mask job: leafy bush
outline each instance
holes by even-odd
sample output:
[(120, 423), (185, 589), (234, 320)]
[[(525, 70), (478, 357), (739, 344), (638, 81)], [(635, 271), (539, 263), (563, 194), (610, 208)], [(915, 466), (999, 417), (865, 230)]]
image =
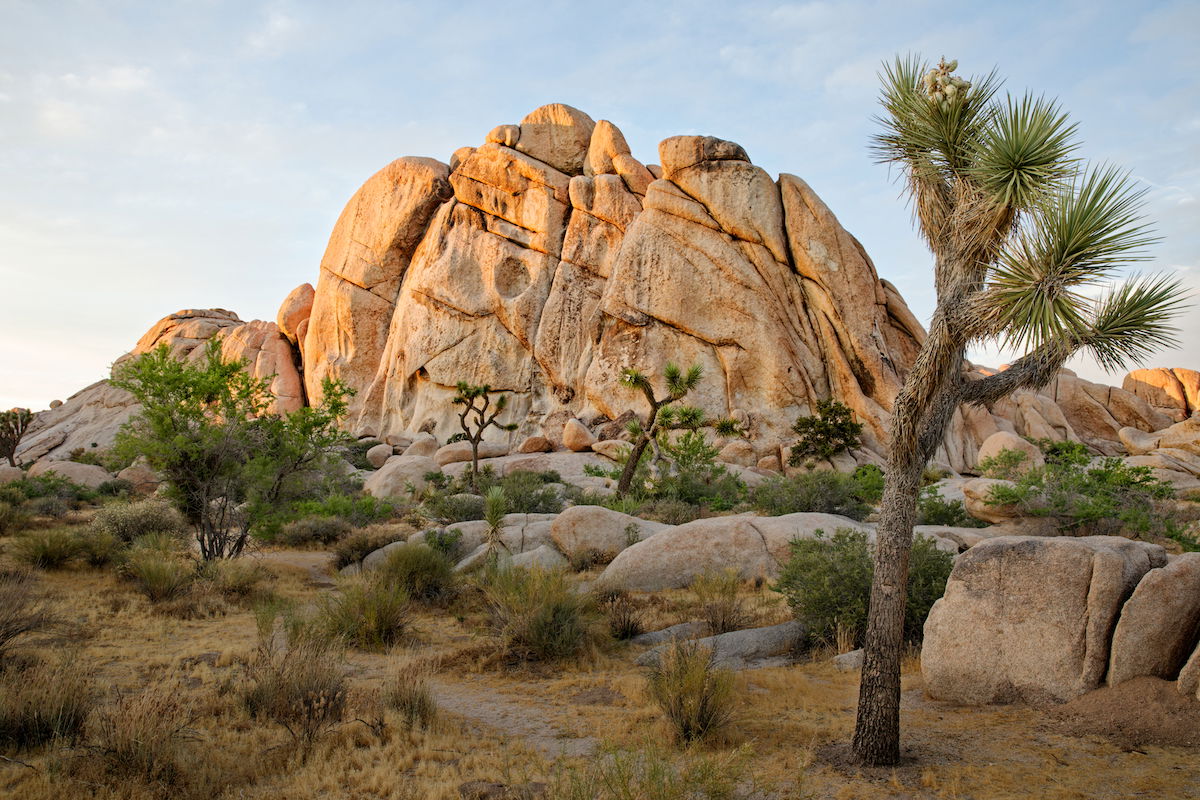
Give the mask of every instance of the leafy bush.
[(489, 465), (480, 470), (473, 487), (470, 476), (466, 474), (456, 479), (443, 479), (434, 485), (422, 504), (422, 514), (443, 524), (484, 519), (484, 495), (493, 487), (503, 488), (510, 513), (560, 513), (564, 505), (556, 487), (549, 485), (561, 482), (559, 474), (553, 471), (542, 472), (517, 470), (500, 479)]
[(854, 421), (852, 411), (838, 400), (817, 400), (817, 414), (798, 418), (792, 429), (800, 437), (792, 446), (789, 461), (790, 466), (800, 466), (812, 460), (829, 459), (839, 454), (857, 449), (861, 443), (862, 424)]
[(366, 454), (372, 448), (383, 443), (377, 439), (370, 438), (348, 442), (337, 449), (344, 459), (356, 469), (363, 470), (374, 470), (375, 468), (368, 460)]
[(117, 560), (122, 550), (122, 543), (110, 533), (88, 530), (79, 536), (79, 555), (92, 567), (104, 567)]
[(23, 510), (36, 517), (46, 517), (56, 520), (66, 517), (71, 510), (71, 504), (63, 498), (57, 496), (49, 495), (30, 499), (24, 505)]
[(426, 545), (414, 543), (404, 543), (390, 550), (385, 561), (377, 571), (381, 579), (399, 586), (414, 600), (432, 602), (445, 599), (453, 592), (455, 577), (451, 564), (441, 553)]
[(1175, 530), (1175, 519), (1162, 502), (1175, 496), (1171, 484), (1156, 479), (1148, 467), (1132, 466), (1119, 458), (1106, 458), (1091, 466), (1085, 451), (1055, 443), (1053, 460), (1048, 459), (1045, 466), (1031, 469), (1016, 479), (1015, 484), (995, 486), (986, 501), (990, 504), (1017, 506), (1025, 515), (1052, 518), (1067, 533), (1074, 535), (1123, 535), (1137, 537), (1152, 533), (1168, 535)]
[(422, 502), (421, 513), (427, 518), (445, 524), (483, 519), (484, 498), (476, 494), (456, 492), (452, 494), (444, 491), (434, 491)]
[(122, 574), (135, 584), (136, 588), (152, 602), (163, 602), (176, 599), (188, 591), (197, 574), (194, 566), (177, 555), (148, 547), (136, 547), (131, 549), (121, 568)]
[(166, 501), (156, 498), (131, 503), (116, 503), (108, 505), (96, 512), (89, 527), (94, 531), (109, 534), (125, 545), (139, 538), (148, 534), (161, 533), (180, 536), (185, 532), (185, 524), (182, 515)]
[(672, 473), (651, 482), (651, 496), (655, 498), (676, 500), (693, 505), (700, 505), (718, 511), (729, 510), (739, 503), (745, 495), (745, 483), (715, 461), (720, 451), (708, 442), (702, 430), (687, 430), (673, 443), (665, 439), (661, 449), (672, 464)]
[(828, 470), (815, 470), (790, 477), (774, 476), (752, 491), (750, 501), (757, 510), (769, 517), (802, 512), (817, 512), (841, 515), (857, 520), (865, 519), (872, 509), (862, 498), (863, 488), (855, 478), (846, 474)]
[(94, 705), (95, 695), (87, 666), (77, 658), (77, 653), (60, 653), (54, 662), (33, 661), (0, 665), (0, 749), (28, 749), (54, 741), (74, 742), (81, 736), (86, 720)]
[(962, 501), (944, 499), (933, 485), (923, 487), (918, 497), (916, 525), (941, 525), (955, 527), (986, 527), (987, 523), (972, 517), (966, 510)]
[(635, 515), (644, 519), (656, 521), (671, 525), (680, 525), (701, 518), (704, 512), (703, 507), (677, 499), (659, 499), (643, 502), (636, 510)]
[(647, 677), (647, 688), (649, 696), (662, 710), (678, 741), (688, 743), (704, 739), (728, 723), (732, 719), (734, 678), (732, 671), (715, 666), (712, 651), (694, 641), (676, 641), (667, 645), (660, 653), (657, 661), (651, 668)]
[(504, 640), (507, 652), (517, 659), (537, 661), (550, 661), (577, 655), (604, 639), (594, 598), (576, 592), (563, 573), (535, 568), (492, 567), (485, 572), (482, 584), (483, 593), (496, 630)]
[[(873, 569), (873, 556), (865, 532), (841, 527), (828, 539), (822, 530), (811, 540), (796, 540), (791, 543), (791, 556), (773, 589), (783, 594), (799, 621), (806, 625), (810, 639), (833, 642), (840, 632), (851, 634), (855, 647), (861, 647), (865, 635)], [(933, 604), (942, 595), (953, 564), (952, 556), (936, 548), (933, 540), (917, 536), (914, 540), (910, 557), (907, 602), (904, 633), (907, 642), (921, 642), (924, 623)]]
[(994, 456), (983, 459), (978, 463), (977, 468), (981, 476), (995, 479), (1014, 480), (1023, 472), (1027, 465), (1028, 457), (1026, 453), (1019, 450), (1003, 449)]
[(55, 621), (55, 616), (45, 604), (37, 589), (37, 585), (33, 575), (25, 571), (1, 571), (0, 576), (0, 664), (19, 639), (49, 628)]
[(453, 563), (459, 559), (461, 549), (462, 531), (456, 528), (451, 528), (447, 530), (436, 529), (428, 531), (425, 536), (425, 543), (447, 561)]
[(376, 550), (386, 545), (404, 538), (406, 534), (398, 532), (386, 526), (367, 528), (353, 532), (338, 542), (334, 550), (335, 558), (335, 568), (340, 569), (355, 564), (360, 564), (365, 557)]
[(328, 546), (334, 544), (350, 533), (352, 526), (344, 518), (328, 516), (313, 516), (297, 520), (284, 525), (276, 538), (278, 542), (290, 546), (297, 547), (313, 545)]
[(344, 494), (332, 494), (318, 500), (302, 500), (292, 505), (292, 512), (295, 518), (316, 517), (339, 518), (353, 527), (358, 528), (390, 519), (395, 516), (396, 508), (392, 503), (367, 494), (355, 496)]
[(112, 480), (104, 481), (97, 487), (96, 491), (99, 496), (108, 497), (128, 498), (133, 494), (134, 488), (134, 484), (130, 481), (126, 479), (117, 478)]
[(858, 466), (852, 474), (852, 478), (857, 486), (856, 494), (860, 500), (872, 505), (876, 505), (881, 501), (884, 487), (885, 479), (883, 471), (879, 466), (872, 464), (866, 464)]
[(402, 586), (392, 582), (388, 576), (376, 573), (350, 577), (340, 582), (337, 593), (330, 592), (322, 594), (318, 602), (315, 625), (326, 634), (363, 649), (382, 650), (400, 641), (406, 632), (411, 616), (408, 594)]
[(695, 596), (699, 614), (708, 626), (712, 636), (749, 627), (753, 622), (754, 617), (746, 608), (738, 593), (741, 582), (735, 569), (727, 569), (723, 571), (708, 570), (693, 580), (690, 588)]
[(246, 669), (245, 682), (240, 692), (243, 705), (252, 718), (271, 720), (284, 727), (297, 742), (308, 748), (324, 733), (342, 720), (345, 714), (347, 693), (345, 674), (336, 642), (315, 633), (310, 627), (293, 620), (286, 620), (279, 633), (274, 630), (275, 614), (260, 617), (260, 644)]
[(27, 501), (42, 497), (57, 497), (73, 507), (96, 500), (96, 492), (55, 473), (51, 472), (39, 476), (27, 477), (9, 483), (7, 488), (21, 493)]
[(44, 530), (28, 531), (15, 538), (11, 548), (13, 557), (20, 563), (44, 569), (57, 569), (63, 567), (80, 552), (80, 541), (71, 530), (63, 528), (53, 528)]

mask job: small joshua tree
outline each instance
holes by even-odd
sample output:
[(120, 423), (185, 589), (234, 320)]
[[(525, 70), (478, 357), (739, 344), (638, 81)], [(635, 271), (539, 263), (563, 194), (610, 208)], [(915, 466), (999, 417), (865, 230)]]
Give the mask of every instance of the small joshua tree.
[(660, 448), (660, 435), (672, 429), (696, 430), (702, 427), (713, 426), (722, 435), (738, 434), (737, 425), (732, 419), (709, 420), (701, 409), (691, 406), (674, 405), (698, 385), (702, 375), (701, 365), (693, 365), (685, 372), (677, 365), (670, 363), (663, 370), (668, 393), (663, 398), (656, 398), (649, 376), (631, 368), (623, 371), (620, 381), (625, 387), (641, 390), (650, 406), (650, 411), (644, 424), (638, 419), (631, 420), (628, 429), (635, 439), (618, 483), (617, 492), (620, 496), (626, 495), (631, 487), (638, 466), (647, 448), (652, 446), (655, 464), (664, 460)]
[(501, 423), (496, 420), (507, 408), (508, 396), (502, 394), (497, 397), (493, 405), (490, 386), (486, 384), (480, 385), (473, 385), (461, 381), (457, 385), (457, 392), (452, 402), (463, 407), (458, 417), (464, 440), (471, 443), (472, 456), (471, 475), (470, 479), (472, 490), (477, 492), (478, 460), (479, 443), (488, 427), (494, 427), (506, 431), (513, 431), (518, 427), (515, 423), (507, 424)]
[(10, 466), (16, 467), (15, 455), (17, 447), (33, 419), (33, 414), (29, 409), (19, 408), (14, 408), (8, 411), (0, 412), (0, 456), (7, 458)]

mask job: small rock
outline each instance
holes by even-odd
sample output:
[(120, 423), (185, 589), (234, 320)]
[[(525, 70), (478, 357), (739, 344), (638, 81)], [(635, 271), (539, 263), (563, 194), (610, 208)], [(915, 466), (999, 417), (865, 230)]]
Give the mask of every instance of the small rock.
[(589, 451), (597, 441), (596, 437), (580, 422), (575, 419), (571, 419), (566, 422), (563, 431), (563, 445), (575, 452)]
[(751, 443), (744, 440), (735, 440), (725, 445), (720, 451), (717, 457), (719, 461), (746, 467), (756, 467), (759, 460)]
[(632, 447), (630, 443), (622, 440), (613, 439), (594, 442), (591, 446), (592, 451), (619, 462), (621, 457), (628, 455)]
[(369, 448), (366, 452), (366, 460), (376, 469), (381, 468), (394, 453), (394, 447), (390, 444), (382, 443)]
[(864, 649), (858, 649), (846, 653), (840, 654), (830, 660), (838, 671), (847, 672), (861, 669), (863, 664), (864, 656)]
[(656, 631), (644, 633), (632, 638), (630, 642), (636, 645), (655, 645), (672, 640), (682, 640), (696, 638), (705, 633), (709, 629), (705, 623), (697, 621), (690, 621), (681, 623)]
[(526, 437), (517, 447), (515, 452), (519, 454), (524, 454), (546, 452), (550, 452), (554, 450), (553, 444), (550, 440), (543, 436), (537, 435)]
[(439, 447), (437, 440), (432, 434), (426, 433), (420, 433), (413, 441), (403, 452), (403, 456), (417, 456), (432, 457), (437, 451)]

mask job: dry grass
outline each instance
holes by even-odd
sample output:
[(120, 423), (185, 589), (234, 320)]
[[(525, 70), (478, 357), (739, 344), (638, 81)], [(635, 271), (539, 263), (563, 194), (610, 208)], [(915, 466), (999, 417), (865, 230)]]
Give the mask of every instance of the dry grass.
[[(566, 797), (606, 798), (593, 779), (616, 761), (585, 755), (608, 743), (633, 773), (630, 779), (646, 797), (672, 797), (652, 790), (649, 771), (699, 769), (704, 762), (737, 766), (764, 788), (763, 798), (1051, 798), (1187, 797), (1200, 782), (1200, 762), (1194, 749), (1151, 747), (1129, 752), (1103, 738), (1062, 735), (1036, 710), (1016, 707), (958, 708), (926, 700), (914, 659), (907, 660), (903, 682), (906, 763), (895, 770), (870, 771), (844, 767), (828, 755), (828, 745), (847, 741), (853, 724), (857, 674), (838, 672), (824, 661), (743, 673), (738, 680), (736, 718), (721, 735), (688, 751), (646, 748), (647, 741), (668, 741), (671, 730), (645, 691), (644, 671), (631, 663), (639, 649), (619, 645), (583, 660), (498, 665), (490, 656), (501, 643), (476, 610), (414, 608), (405, 653), (348, 652), (338, 666), (345, 671), (345, 714), (314, 740), (306, 760), (283, 725), (247, 714), (238, 697), (259, 645), (255, 615), (235, 605), (222, 617), (183, 619), (167, 616), (114, 573), (81, 567), (42, 574), (38, 580), (66, 625), (82, 633), (60, 643), (36, 636), (40, 662), (53, 665), (69, 645), (73, 662), (84, 666), (98, 692), (99, 709), (77, 746), (2, 751), (28, 766), (0, 761), (0, 796), (36, 800), (192, 798), (311, 799), (330, 797), (459, 800), (459, 786), (474, 779), (516, 785), (541, 781)], [(150, 761), (176, 764), (176, 770), (122, 772), (105, 753), (119, 737), (101, 735), (96, 719), (120, 719), (131, 731), (156, 719), (169, 720), (166, 754)], [(431, 725), (407, 727), (399, 711), (390, 709), (384, 736), (353, 720), (368, 720), (402, 664), (417, 672), (439, 710)], [(272, 560), (270, 552), (261, 561), (275, 576), (272, 592), (298, 607), (311, 607), (324, 589), (312, 585), (308, 568)], [(697, 617), (691, 593), (632, 595), (650, 630)], [(766, 625), (787, 617), (771, 593), (743, 586), (740, 598)], [(175, 707), (159, 706), (145, 687), (164, 687)], [(578, 783), (595, 791), (571, 794)]]

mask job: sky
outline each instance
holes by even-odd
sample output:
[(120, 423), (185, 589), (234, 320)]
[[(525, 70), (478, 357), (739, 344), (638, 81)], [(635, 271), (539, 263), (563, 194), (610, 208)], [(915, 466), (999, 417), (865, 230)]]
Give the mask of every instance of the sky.
[[(314, 281), (329, 233), (345, 202), (370, 175), (400, 155), (448, 158), (457, 147), (481, 144), (487, 132), (549, 102), (564, 102), (617, 124), (642, 162), (657, 163), (657, 142), (675, 134), (704, 134), (737, 141), (768, 173), (797, 173), (817, 191), (924, 322), (934, 310), (930, 256), (915, 232), (894, 171), (875, 163), (867, 149), (877, 111), (878, 67), (898, 53), (957, 58), (964, 76), (998, 70), (1010, 91), (1055, 95), (1078, 123), (1084, 158), (1123, 166), (1148, 189), (1146, 212), (1162, 239), (1138, 269), (1173, 274), (1200, 295), (1200, 0), (1176, 2), (707, 2), (313, 2), (214, 0), (73, 2), (0, 0), (0, 409), (20, 405), (40, 409), (96, 380), (159, 318), (182, 308), (227, 307), (246, 319), (274, 319), (280, 302), (295, 285)], [(1200, 368), (1200, 305), (1181, 318), (1181, 348), (1158, 353), (1149, 365)], [(1079, 359), (1071, 365), (1086, 378), (1119, 384), (1121, 378)], [(978, 363), (998, 365), (1016, 354), (977, 348), (968, 355)]]

